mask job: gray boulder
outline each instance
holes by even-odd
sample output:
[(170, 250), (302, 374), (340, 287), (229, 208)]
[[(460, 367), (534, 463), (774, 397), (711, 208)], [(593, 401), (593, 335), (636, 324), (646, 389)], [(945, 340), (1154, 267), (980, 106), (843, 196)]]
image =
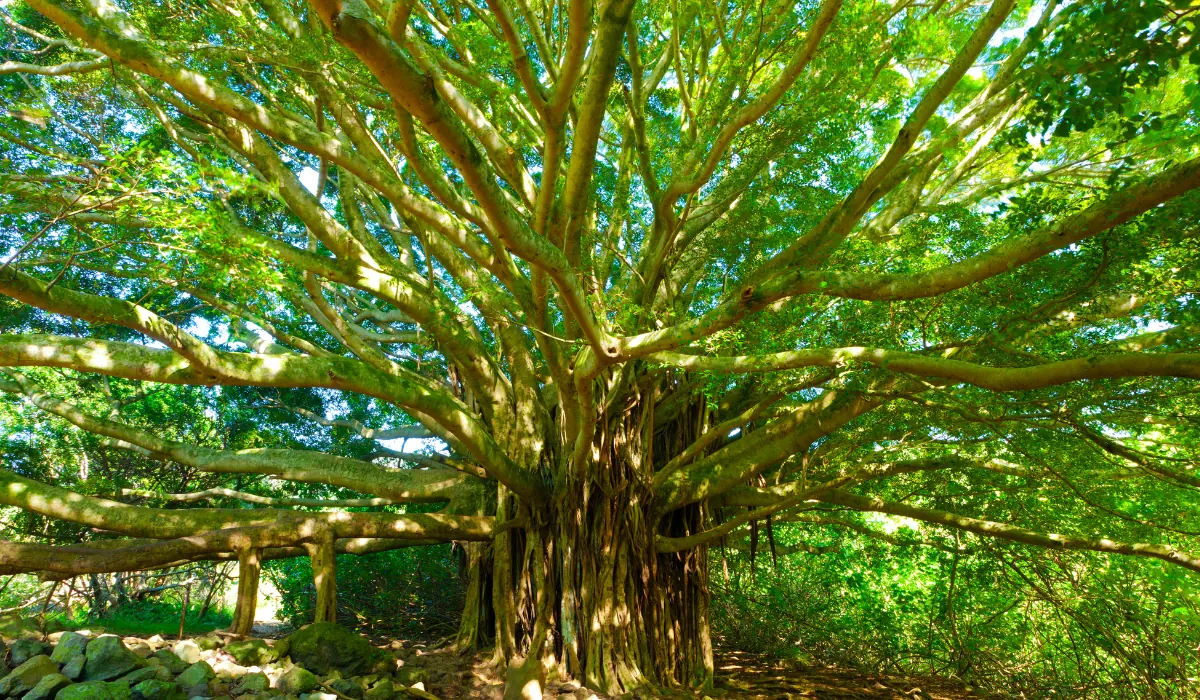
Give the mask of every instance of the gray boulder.
[(148, 679), (140, 682), (132, 687), (133, 700), (186, 700), (186, 695), (181, 687), (177, 683), (156, 679)]
[(24, 700), (54, 700), (55, 696), (64, 688), (71, 685), (71, 681), (63, 675), (59, 673), (52, 673), (45, 676), (24, 696)]
[(86, 662), (84, 668), (84, 677), (88, 680), (110, 681), (144, 666), (146, 662), (125, 647), (120, 638), (110, 635), (104, 635), (90, 641), (85, 650)]
[(296, 694), (307, 693), (318, 687), (318, 679), (313, 673), (299, 666), (294, 666), (279, 677), (277, 684), (278, 688), (287, 694)]
[(127, 684), (119, 682), (89, 681), (68, 686), (60, 690), (55, 700), (131, 700), (131, 690)]
[(295, 632), (288, 638), (290, 655), (292, 660), (317, 673), (326, 674), (333, 670), (339, 670), (343, 676), (357, 676), (391, 670), (391, 659), (390, 655), (374, 647), (369, 641), (357, 634), (334, 623), (324, 622), (309, 625)]
[(19, 666), (35, 656), (45, 654), (48, 650), (48, 646), (38, 640), (27, 638), (14, 640), (10, 648), (10, 662), (13, 667)]
[(77, 681), (81, 679), (83, 675), (87, 657), (83, 654), (79, 654), (68, 661), (64, 664), (61, 671), (64, 676), (73, 681)]
[(75, 657), (84, 655), (89, 638), (76, 632), (69, 631), (62, 634), (52, 652), (50, 658), (60, 664), (65, 664)]
[[(168, 649), (161, 649), (156, 652), (152, 658), (158, 659), (164, 667), (174, 674), (178, 674), (186, 670), (189, 664), (174, 652)], [(197, 661), (199, 660), (197, 651)]]
[(21, 696), (33, 689), (45, 676), (59, 672), (58, 666), (46, 655), (37, 655), (18, 666), (8, 675), (0, 680), (0, 696)]
[(181, 685), (185, 687), (195, 686), (205, 684), (216, 677), (215, 673), (208, 663), (203, 661), (199, 661), (191, 665), (181, 674), (177, 677), (176, 681)]

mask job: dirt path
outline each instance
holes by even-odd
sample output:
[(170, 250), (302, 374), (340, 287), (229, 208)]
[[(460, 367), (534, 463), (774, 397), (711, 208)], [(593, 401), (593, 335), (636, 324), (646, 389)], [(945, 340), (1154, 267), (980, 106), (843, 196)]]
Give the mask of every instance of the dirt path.
[[(722, 651), (716, 657), (717, 677), (714, 690), (706, 696), (715, 700), (778, 700), (807, 698), (827, 700), (859, 699), (868, 700), (977, 700), (982, 697), (964, 690), (961, 684), (949, 680), (866, 674), (851, 669), (832, 667), (799, 667), (736, 651)], [(502, 696), (503, 681), (490, 665), (490, 654), (462, 657), (439, 650), (427, 652), (419, 647), (406, 649), (407, 663), (429, 671), (428, 690), (443, 700), (498, 699)], [(552, 684), (544, 691), (543, 700), (609, 700), (609, 696), (596, 694), (571, 684), (562, 685)]]
[(942, 679), (919, 678), (885, 675), (868, 675), (855, 670), (835, 667), (799, 667), (766, 660), (744, 652), (722, 651), (716, 657), (717, 677), (716, 686), (724, 697), (742, 700), (771, 700), (797, 698), (816, 698), (832, 700), (845, 698), (887, 700), (968, 700), (982, 697), (963, 690), (962, 684)]

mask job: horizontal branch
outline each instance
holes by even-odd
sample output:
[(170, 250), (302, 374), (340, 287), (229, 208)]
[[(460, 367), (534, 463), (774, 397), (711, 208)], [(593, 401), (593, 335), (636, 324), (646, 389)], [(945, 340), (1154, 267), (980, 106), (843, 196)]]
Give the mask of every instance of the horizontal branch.
[(1169, 545), (1121, 542), (1105, 538), (1093, 539), (1057, 534), (1047, 534), (1007, 524), (968, 517), (945, 511), (923, 508), (856, 495), (836, 489), (822, 493), (815, 498), (820, 501), (861, 511), (886, 513), (971, 532), (978, 535), (997, 538), (1046, 548), (1084, 550), (1160, 559), (1200, 573), (1200, 558), (1179, 550)]
[(489, 473), (521, 496), (538, 503), (544, 496), (544, 488), (531, 472), (513, 463), (495, 443), (485, 428), (462, 403), (444, 391), (427, 389), (425, 381), (416, 382), (376, 370), (362, 362), (342, 357), (320, 358), (299, 356), (220, 352), (222, 364), (228, 369), (223, 376), (217, 377), (193, 366), (185, 359), (170, 351), (130, 343), (39, 334), (0, 335), (0, 367), (39, 366), (65, 368), (131, 379), (182, 385), (202, 385), (262, 386), (286, 388), (317, 387), (349, 391), (378, 398), (436, 419)]
[(156, 539), (186, 538), (198, 534), (258, 527), (277, 528), (289, 533), (305, 535), (322, 529), (331, 531), (335, 538), (378, 538), (460, 540), (489, 540), (495, 522), (493, 517), (436, 513), (420, 514), (399, 514), (372, 512), (304, 512), (266, 508), (258, 509), (162, 509), (131, 505), (82, 494), (22, 477), (6, 469), (0, 469), (0, 505), (13, 506), (48, 517), (85, 525), (129, 536)]
[[(52, 572), (67, 575), (119, 572), (159, 568), (183, 562), (202, 560), (208, 555), (260, 548), (274, 548), (277, 554), (289, 553), (304, 543), (319, 539), (322, 528), (296, 529), (289, 524), (221, 530), (168, 540), (144, 542), (123, 547), (105, 548), (74, 546), (67, 547), (0, 541), (0, 569)], [(488, 536), (480, 535), (470, 539), (487, 540)], [(360, 543), (360, 547), (365, 548), (371, 545)]]
[(843, 367), (858, 362), (874, 365), (887, 370), (966, 383), (996, 391), (1028, 390), (1088, 379), (1145, 376), (1174, 376), (1200, 379), (1200, 353), (1174, 353), (1170, 354), (1126, 353), (1102, 355), (1021, 367), (991, 367), (969, 362), (902, 351), (862, 347), (844, 347), (790, 351), (761, 355), (714, 357), (665, 352), (648, 355), (647, 360), (688, 370), (727, 373), (769, 372), (809, 367)]
[[(420, 539), (348, 538), (334, 541), (334, 550), (336, 554), (364, 555), (404, 548), (445, 544), (444, 540)], [(202, 561), (237, 561), (238, 557), (236, 552), (213, 551), (200, 554), (181, 560), (160, 564), (147, 565), (139, 561), (131, 561), (131, 567), (120, 571), (148, 571), (172, 568)], [(0, 575), (25, 574), (34, 574), (44, 581), (64, 580), (80, 574), (76, 573), (64, 573), (20, 565), (0, 565)], [(308, 552), (301, 546), (263, 548), (260, 560), (264, 561), (308, 557)], [(107, 543), (119, 543), (121, 547), (131, 547), (145, 542), (137, 540), (90, 542), (80, 548), (90, 551), (115, 548), (96, 546)], [(85, 573), (103, 573), (99, 571), (86, 571)]]
[(228, 498), (245, 502), (274, 507), (328, 507), (337, 508), (399, 505), (402, 501), (380, 498), (340, 499), (312, 499), (285, 497), (270, 497), (247, 493), (221, 487), (215, 487), (201, 491), (186, 493), (159, 493), (151, 490), (122, 488), (118, 494), (123, 497), (139, 497), (186, 503), (202, 501), (217, 498)]

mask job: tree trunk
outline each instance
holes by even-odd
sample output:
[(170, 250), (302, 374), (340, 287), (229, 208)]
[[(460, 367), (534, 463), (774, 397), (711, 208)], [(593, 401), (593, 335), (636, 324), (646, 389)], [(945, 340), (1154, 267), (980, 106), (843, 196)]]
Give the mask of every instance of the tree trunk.
[(258, 548), (246, 548), (238, 552), (238, 563), (239, 567), (237, 596), (233, 622), (229, 630), (232, 634), (243, 635), (249, 634), (254, 622), (257, 604), (259, 581), (261, 570), (261, 562), (262, 550)]
[(332, 532), (326, 530), (313, 541), (304, 545), (311, 561), (316, 591), (314, 622), (336, 622), (336, 565)]
[[(505, 700), (539, 696), (546, 674), (573, 677), (594, 690), (613, 695), (666, 688), (702, 689), (711, 686), (713, 672), (706, 547), (662, 555), (655, 550), (656, 536), (689, 536), (706, 528), (706, 507), (696, 503), (664, 515), (656, 511), (651, 488), (652, 475), (680, 450), (672, 445), (689, 445), (703, 425), (693, 413), (655, 431), (652, 415), (638, 419), (634, 410), (619, 425), (608, 425), (608, 434), (599, 434), (588, 464), (559, 471), (568, 483), (557, 484), (552, 506), (540, 511), (531, 510), (501, 487), (496, 522), (514, 524), (494, 538), (491, 598), (495, 614), (497, 654), (510, 666)], [(653, 450), (643, 437), (653, 435)]]

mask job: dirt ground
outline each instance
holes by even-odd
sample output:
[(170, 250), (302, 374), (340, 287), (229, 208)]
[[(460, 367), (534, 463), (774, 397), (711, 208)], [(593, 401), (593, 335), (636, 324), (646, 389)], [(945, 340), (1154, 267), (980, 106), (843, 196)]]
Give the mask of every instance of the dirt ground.
[[(715, 687), (707, 696), (713, 700), (777, 700), (807, 698), (834, 700), (855, 699), (886, 700), (969, 700), (982, 698), (963, 689), (962, 685), (948, 680), (865, 674), (850, 669), (834, 667), (803, 667), (775, 662), (742, 652), (722, 651), (716, 657), (717, 676)], [(502, 696), (503, 680), (490, 665), (490, 654), (481, 654), (473, 658), (460, 656), (439, 650), (427, 652), (418, 645), (403, 650), (409, 663), (429, 671), (427, 690), (443, 700), (477, 699), (498, 700)], [(543, 696), (545, 700), (608, 700), (608, 696), (596, 694), (573, 684), (550, 684)], [(705, 696), (678, 695), (674, 697), (701, 697)]]

